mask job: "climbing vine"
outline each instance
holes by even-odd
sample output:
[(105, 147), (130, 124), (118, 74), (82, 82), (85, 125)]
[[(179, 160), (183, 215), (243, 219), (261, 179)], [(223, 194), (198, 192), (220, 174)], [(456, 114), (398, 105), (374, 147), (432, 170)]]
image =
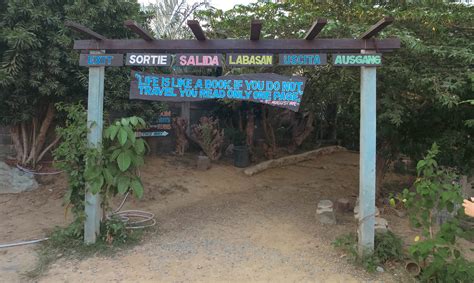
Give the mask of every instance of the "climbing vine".
[(144, 164), (144, 156), (146, 149), (146, 144), (144, 140), (135, 136), (135, 130), (144, 128), (146, 124), (142, 118), (136, 117), (123, 118), (109, 125), (104, 131), (103, 142), (98, 148), (88, 148), (87, 143), (87, 123), (85, 108), (79, 104), (66, 105), (58, 103), (57, 107), (59, 111), (67, 112), (65, 127), (57, 127), (57, 133), (63, 141), (53, 153), (57, 167), (65, 171), (67, 175), (69, 185), (65, 198), (66, 210), (71, 209), (74, 215), (74, 221), (68, 228), (69, 233), (74, 236), (79, 237), (83, 235), (84, 211), (84, 199), (87, 186), (92, 194), (101, 194), (103, 202), (103, 210), (108, 211), (108, 202), (112, 196), (119, 194), (123, 195), (130, 191), (139, 199), (143, 196), (144, 189), (139, 174), (139, 167)]

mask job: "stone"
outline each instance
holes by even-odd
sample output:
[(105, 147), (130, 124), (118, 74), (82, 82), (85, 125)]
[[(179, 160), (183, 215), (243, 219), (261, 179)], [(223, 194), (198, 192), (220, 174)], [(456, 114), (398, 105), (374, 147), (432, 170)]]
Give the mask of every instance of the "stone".
[(380, 217), (376, 217), (375, 220), (375, 232), (378, 233), (386, 233), (388, 230), (388, 221), (385, 219)]
[(18, 193), (33, 190), (38, 188), (39, 186), (35, 179), (33, 174), (21, 171), (17, 168), (13, 168), (5, 163), (0, 161), (0, 193)]
[(321, 200), (318, 204), (318, 205), (316, 213), (317, 217), (322, 224), (336, 224), (336, 220), (335, 215), (333, 209), (333, 205), (332, 201), (328, 200)]
[(336, 209), (337, 211), (342, 213), (349, 212), (350, 210), (350, 201), (346, 198), (341, 198), (336, 201)]
[(384, 272), (384, 268), (380, 266), (377, 266), (376, 271), (382, 273)]
[[(355, 219), (359, 219), (359, 199), (357, 199), (356, 204), (354, 208), (354, 215)], [(376, 217), (380, 216), (380, 212), (378, 208), (376, 206), (375, 209), (375, 217)]]
[(208, 170), (211, 166), (211, 160), (206, 156), (198, 156), (197, 163), (197, 169), (200, 171), (204, 171)]

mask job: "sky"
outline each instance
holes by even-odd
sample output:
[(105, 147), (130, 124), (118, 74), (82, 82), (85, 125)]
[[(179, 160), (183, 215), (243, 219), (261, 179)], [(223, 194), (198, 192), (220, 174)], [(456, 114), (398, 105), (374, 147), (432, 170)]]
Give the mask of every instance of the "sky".
[[(209, 0), (210, 4), (215, 7), (219, 9), (226, 10), (231, 9), (234, 5), (241, 4), (248, 4), (254, 2), (258, 2), (255, 0)], [(160, 0), (138, 0), (139, 3), (146, 4), (160, 2)], [(195, 0), (186, 0), (190, 3), (199, 2), (201, 1)]]

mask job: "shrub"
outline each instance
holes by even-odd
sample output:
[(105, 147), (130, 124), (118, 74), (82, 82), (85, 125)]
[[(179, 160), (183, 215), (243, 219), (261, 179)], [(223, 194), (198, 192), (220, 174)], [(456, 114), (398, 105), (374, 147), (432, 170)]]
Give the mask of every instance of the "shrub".
[[(439, 166), (435, 159), (439, 151), (438, 145), (433, 144), (426, 157), (417, 163), (417, 178), (414, 191), (404, 190), (405, 204), (408, 210), (411, 222), (414, 226), (422, 229), (422, 241), (418, 235), (414, 241), (418, 241), (409, 248), (410, 254), (423, 268), (419, 279), (424, 282), (474, 282), (474, 264), (464, 259), (456, 243), (456, 238), (461, 235), (462, 230), (459, 226), (459, 220), (455, 217), (462, 214), (461, 204), (462, 198), (460, 185), (456, 182), (458, 178), (455, 173)], [(435, 224), (435, 216), (442, 210), (447, 210), (453, 217), (438, 228)]]

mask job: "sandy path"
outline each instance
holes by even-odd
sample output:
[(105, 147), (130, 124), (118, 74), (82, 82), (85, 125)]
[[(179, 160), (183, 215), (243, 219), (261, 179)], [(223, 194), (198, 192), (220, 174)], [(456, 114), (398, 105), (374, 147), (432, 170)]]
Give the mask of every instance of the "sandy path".
[[(82, 260), (60, 260), (41, 278), (40, 282), (221, 282), (361, 282), (374, 281), (395, 282), (400, 281), (389, 272), (372, 275), (352, 266), (330, 245), (336, 236), (351, 231), (355, 231), (356, 224), (352, 215), (338, 215), (338, 225), (324, 226), (318, 223), (315, 217), (316, 204), (321, 198), (335, 199), (342, 196), (350, 196), (357, 193), (357, 155), (352, 153), (337, 153), (316, 160), (285, 168), (273, 169), (250, 178), (246, 177), (231, 166), (219, 165), (206, 172), (197, 172), (189, 168), (185, 161), (176, 163), (170, 159), (151, 159), (143, 173), (147, 190), (145, 199), (131, 202), (128, 207), (137, 207), (154, 212), (158, 221), (158, 231), (141, 245), (110, 258), (95, 257)], [(0, 254), (0, 281), (17, 282), (26, 281), (18, 273), (32, 266), (31, 247), (15, 249), (8, 249), (5, 255)], [(36, 228), (32, 222), (30, 228)]]

